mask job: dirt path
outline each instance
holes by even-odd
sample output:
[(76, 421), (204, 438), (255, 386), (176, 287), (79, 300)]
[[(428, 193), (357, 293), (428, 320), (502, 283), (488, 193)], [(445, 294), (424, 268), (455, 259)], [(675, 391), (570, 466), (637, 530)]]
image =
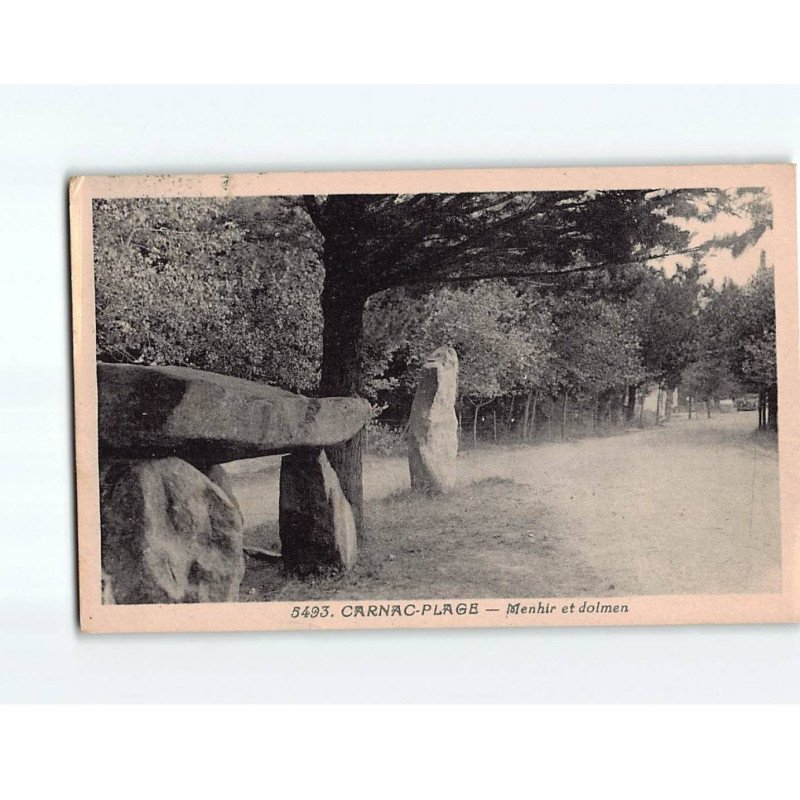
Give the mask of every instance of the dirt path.
[[(345, 579), (319, 582), (314, 586), (281, 579), (275, 567), (257, 567), (246, 581), (247, 599), (309, 597), (378, 597), (537, 596), (755, 592), (777, 591), (780, 583), (780, 551), (777, 450), (773, 436), (757, 433), (755, 413), (741, 412), (707, 418), (675, 420), (660, 428), (574, 442), (478, 450), (459, 455), (459, 491), (451, 498), (439, 501), (387, 497), (409, 486), (406, 460), (368, 458), (365, 463), (366, 510), (371, 532), (362, 551), (361, 567)], [(249, 499), (250, 519), (259, 523), (247, 536), (262, 546), (276, 545), (277, 472), (248, 478), (242, 496)]]
[(742, 412), (705, 419), (677, 420), (661, 428), (604, 439), (586, 440), (570, 445), (554, 445), (526, 452), (506, 471), (515, 473), (517, 481), (530, 485), (540, 503), (554, 509), (571, 532), (570, 542), (596, 573), (610, 577), (617, 594), (717, 593), (780, 590), (780, 546), (777, 450), (772, 436), (755, 431), (755, 414)]

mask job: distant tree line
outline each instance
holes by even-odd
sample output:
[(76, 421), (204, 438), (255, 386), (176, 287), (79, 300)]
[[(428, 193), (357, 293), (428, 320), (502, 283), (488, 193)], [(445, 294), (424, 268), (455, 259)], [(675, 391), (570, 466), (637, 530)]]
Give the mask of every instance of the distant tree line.
[(720, 288), (704, 281), (704, 270), (699, 258), (689, 268), (677, 267), (669, 278), (664, 270), (645, 267), (626, 277), (628, 287), (579, 286), (553, 293), (523, 282), (481, 281), (470, 287), (439, 287), (422, 292), (408, 289), (390, 291), (370, 299), (366, 311), (365, 394), (384, 408), (384, 418), (400, 421), (407, 416), (413, 396), (415, 371), (430, 350), (442, 343), (454, 345), (460, 357), (459, 411), (469, 414), (472, 440), (477, 440), (479, 412), (491, 413), (493, 437), (497, 439), (498, 411), (501, 429), (527, 441), (534, 435), (538, 409), (544, 406), (551, 431), (555, 412), (557, 429), (565, 436), (567, 409), (577, 407), (587, 415), (589, 432), (602, 420), (633, 420), (637, 401), (653, 383), (666, 394), (679, 387), (682, 394), (703, 403), (756, 391), (762, 396), (763, 412), (759, 425), (777, 426), (777, 398), (775, 368), (775, 327), (773, 270), (764, 263), (743, 287), (727, 279)]
[(778, 418), (774, 269), (766, 264), (766, 254), (762, 251), (760, 265), (755, 273), (742, 287), (727, 279), (718, 290), (711, 285), (706, 291), (704, 303), (698, 318), (696, 354), (683, 374), (683, 390), (691, 396), (707, 402), (713, 398), (732, 397), (747, 391), (758, 394), (759, 427), (777, 430)]

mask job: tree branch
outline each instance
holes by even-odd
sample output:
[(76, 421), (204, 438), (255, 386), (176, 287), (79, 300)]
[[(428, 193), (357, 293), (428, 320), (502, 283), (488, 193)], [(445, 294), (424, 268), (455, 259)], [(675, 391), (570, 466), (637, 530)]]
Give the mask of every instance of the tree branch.
[[(526, 197), (527, 201), (524, 206), (501, 220), (493, 219), (486, 221), (460, 241), (455, 243), (446, 243), (439, 247), (433, 244), (426, 248), (424, 254), (411, 265), (412, 269), (424, 268), (426, 263), (440, 261), (440, 270), (449, 268), (461, 255), (472, 247), (476, 246), (486, 237), (511, 226), (532, 214), (540, 215), (544, 212), (536, 207), (541, 198), (532, 193)], [(395, 272), (376, 276), (378, 282), (385, 278), (393, 279), (409, 272), (409, 265), (405, 265)], [(496, 204), (497, 200), (493, 199), (491, 204)], [(443, 265), (440, 260), (444, 256)]]
[[(465, 283), (489, 279), (521, 279), (554, 278), (575, 273), (594, 271), (614, 267), (632, 266), (655, 260), (702, 251), (711, 246), (712, 241), (700, 246), (667, 252), (662, 254), (648, 254), (635, 259), (617, 262), (608, 262), (580, 265), (559, 269), (539, 270), (533, 271), (529, 269), (521, 270), (482, 271), (471, 275), (456, 275), (452, 276), (436, 274), (432, 275), (423, 275), (409, 279), (402, 279), (382, 287), (376, 291), (408, 285), (413, 285), (425, 283)], [(549, 286), (553, 284), (538, 284), (542, 286)]]

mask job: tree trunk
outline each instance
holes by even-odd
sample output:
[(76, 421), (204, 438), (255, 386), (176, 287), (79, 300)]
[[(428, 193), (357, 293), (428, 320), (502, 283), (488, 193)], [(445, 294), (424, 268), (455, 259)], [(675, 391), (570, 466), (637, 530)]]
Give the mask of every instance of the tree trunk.
[(778, 429), (778, 399), (777, 384), (773, 384), (768, 389), (767, 401), (768, 415), (768, 424), (770, 430), (777, 431)]
[(474, 408), (473, 425), (473, 444), (477, 446), (477, 427), (478, 415), (480, 407), (480, 404), (476, 404)]
[(497, 416), (496, 409), (494, 406), (492, 410), (493, 418), (493, 440), (494, 444), (497, 444)]
[(566, 438), (566, 423), (567, 415), (568, 393), (565, 392), (562, 412), (561, 433), (561, 438), (564, 439)]
[(657, 391), (656, 401), (655, 424), (657, 428), (659, 421), (659, 413), (660, 409), (661, 397), (662, 390), (659, 384)]
[(529, 415), (530, 408), (532, 396), (533, 393), (529, 391), (526, 397), (523, 419), (522, 429), (521, 436), (522, 441), (525, 441), (527, 438)]
[(636, 400), (636, 385), (629, 385), (627, 392), (627, 403), (625, 411), (625, 421), (630, 422), (634, 421)]
[(512, 393), (510, 408), (507, 416), (505, 428), (505, 434), (506, 438), (508, 437), (510, 426), (513, 420), (513, 416), (515, 404), (515, 399), (516, 395)]
[(693, 405), (693, 396), (688, 397), (688, 419), (690, 420), (692, 419)]
[[(333, 270), (326, 263), (326, 276), (321, 299), (323, 318), (323, 344), (321, 378), (319, 392), (320, 396), (356, 396), (359, 387), (361, 367), (360, 359), (363, 330), (363, 313), (366, 296), (353, 290), (346, 280), (336, 280)], [(364, 435), (362, 431), (349, 441), (324, 448), (330, 462), (337, 475), (345, 496), (351, 505), (357, 529), (360, 536), (363, 526), (362, 456)]]
[(459, 443), (462, 439), (462, 429), (463, 425), (462, 420), (462, 409), (461, 404), (459, 404), (458, 411), (458, 437)]
[(534, 392), (532, 413), (530, 418), (528, 436), (528, 440), (532, 439), (535, 433), (536, 429), (536, 418), (537, 408), (539, 396), (539, 392)]
[(705, 402), (705, 406), (707, 414), (707, 418), (710, 419), (711, 417), (711, 412), (710, 399), (706, 399)]

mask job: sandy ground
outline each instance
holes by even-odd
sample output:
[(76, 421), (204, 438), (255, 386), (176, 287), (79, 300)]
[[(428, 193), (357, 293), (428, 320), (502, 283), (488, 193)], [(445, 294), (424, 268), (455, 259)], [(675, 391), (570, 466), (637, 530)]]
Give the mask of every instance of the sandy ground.
[[(279, 567), (250, 563), (242, 593), (249, 599), (320, 597), (454, 597), (733, 593), (777, 591), (780, 586), (780, 545), (777, 449), (773, 435), (756, 432), (756, 413), (741, 412), (691, 420), (679, 419), (657, 429), (635, 430), (611, 437), (533, 446), (487, 448), (459, 455), (459, 490), (452, 497), (433, 501), (392, 495), (408, 487), (408, 468), (403, 458), (368, 458), (365, 463), (365, 510), (369, 527), (358, 570), (343, 579), (319, 581), (313, 586), (281, 577)], [(234, 486), (249, 528), (245, 540), (260, 546), (276, 547), (278, 470), (274, 460), (265, 471), (238, 474)]]

